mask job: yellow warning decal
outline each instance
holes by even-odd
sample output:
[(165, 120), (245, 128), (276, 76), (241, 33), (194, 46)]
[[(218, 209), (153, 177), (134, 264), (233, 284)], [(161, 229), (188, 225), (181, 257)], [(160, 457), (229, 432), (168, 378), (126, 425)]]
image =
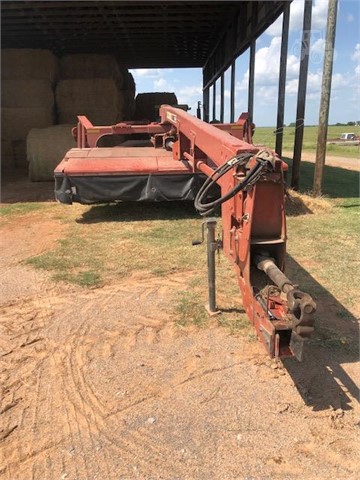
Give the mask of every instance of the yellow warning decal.
[(177, 117), (176, 115), (171, 113), (172, 112), (167, 112), (167, 116), (166, 114), (167, 119), (174, 123), (178, 122), (177, 121)]
[(101, 130), (96, 128), (90, 128), (86, 130), (88, 131), (86, 132), (91, 133), (100, 133)]
[(232, 125), (231, 124), (230, 129), (241, 129), (244, 127), (240, 125)]

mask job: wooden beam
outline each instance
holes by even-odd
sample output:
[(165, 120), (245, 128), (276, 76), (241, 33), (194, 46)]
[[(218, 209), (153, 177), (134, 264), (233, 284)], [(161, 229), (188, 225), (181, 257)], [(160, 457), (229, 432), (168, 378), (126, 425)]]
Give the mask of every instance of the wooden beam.
[(220, 122), (223, 123), (224, 123), (224, 83), (224, 74), (223, 72), (220, 78)]
[(275, 151), (281, 157), (282, 153), (283, 137), (284, 116), (285, 104), (286, 73), (287, 65), (288, 44), (290, 11), (290, 2), (285, 7), (283, 15), (282, 36), (280, 56), (279, 79), (278, 95), (277, 118), (276, 138)]
[(212, 113), (212, 120), (216, 120), (216, 82), (214, 82), (213, 85), (213, 96)]
[(209, 122), (210, 118), (209, 119), (210, 94), (209, 87), (208, 87), (203, 90), (203, 119), (205, 122)]
[(311, 26), (312, 6), (312, 0), (305, 0), (302, 41), (301, 56), (299, 79), (297, 105), (294, 151), (293, 156), (291, 185), (294, 190), (299, 190), (301, 157), (303, 140), (305, 113), (306, 93), (307, 81), (308, 67), (310, 48)]
[(234, 122), (235, 118), (235, 72), (236, 74), (235, 68), (236, 68), (235, 64), (235, 60), (234, 59), (231, 65), (231, 77), (230, 98), (230, 122)]
[(248, 107), (249, 119), (251, 123), (253, 121), (254, 99), (254, 94), (255, 72), (255, 59), (256, 41), (254, 40), (251, 44), (250, 48), (249, 67), (249, 72), (248, 95)]

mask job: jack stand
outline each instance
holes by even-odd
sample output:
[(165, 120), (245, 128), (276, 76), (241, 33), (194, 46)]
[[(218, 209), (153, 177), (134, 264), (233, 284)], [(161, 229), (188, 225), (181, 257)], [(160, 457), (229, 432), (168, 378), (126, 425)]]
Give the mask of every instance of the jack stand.
[(207, 255), (208, 277), (208, 281), (209, 301), (205, 308), (207, 312), (210, 316), (214, 316), (219, 314), (222, 312), (216, 308), (216, 283), (215, 254), (222, 246), (221, 241), (215, 239), (215, 234), (217, 222), (215, 218), (209, 218), (205, 219), (202, 225), (202, 241), (196, 240), (191, 243), (194, 245), (198, 245), (204, 242), (204, 228), (206, 225), (207, 231)]
[(209, 218), (204, 221), (204, 223), (207, 229), (207, 254), (208, 276), (209, 298), (209, 303), (205, 307), (209, 315), (212, 316), (222, 313), (216, 308), (216, 281), (215, 254), (219, 247), (218, 243), (215, 239), (215, 234), (217, 222), (215, 218)]

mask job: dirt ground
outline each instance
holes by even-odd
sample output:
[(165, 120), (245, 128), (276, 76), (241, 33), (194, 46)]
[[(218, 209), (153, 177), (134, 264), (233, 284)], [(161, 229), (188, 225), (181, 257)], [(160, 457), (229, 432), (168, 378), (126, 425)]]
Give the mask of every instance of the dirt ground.
[[(0, 227), (2, 246), (0, 300), (1, 423), (0, 432), (0, 479), (19, 480), (205, 479), (359, 479), (360, 445), (359, 370), (358, 355), (323, 345), (309, 345), (303, 364), (291, 359), (279, 363), (269, 360), (258, 340), (233, 334), (213, 322), (206, 328), (189, 327), (180, 328), (173, 322), (172, 305), (176, 292), (187, 284), (193, 272), (162, 277), (140, 274), (94, 290), (53, 283), (47, 274), (22, 265), (22, 259), (49, 249), (62, 237), (64, 226), (55, 219), (42, 218), (39, 214), (35, 225), (24, 217), (11, 219)], [(25, 191), (28, 199), (35, 195), (43, 201), (51, 198), (49, 184), (34, 188), (30, 183)], [(320, 321), (329, 321), (337, 301), (328, 294), (319, 311)], [(3, 185), (3, 200), (11, 202), (16, 180)], [(356, 336), (355, 318), (341, 328)]]
[[(352, 158), (336, 156), (326, 155), (326, 165), (330, 166), (339, 167), (347, 169), (356, 171), (360, 171), (360, 158)], [(312, 162), (310, 163), (315, 163), (316, 153), (303, 151), (301, 157), (302, 160)], [(287, 151), (283, 152), (283, 156), (290, 158), (294, 157), (293, 156), (293, 152)]]

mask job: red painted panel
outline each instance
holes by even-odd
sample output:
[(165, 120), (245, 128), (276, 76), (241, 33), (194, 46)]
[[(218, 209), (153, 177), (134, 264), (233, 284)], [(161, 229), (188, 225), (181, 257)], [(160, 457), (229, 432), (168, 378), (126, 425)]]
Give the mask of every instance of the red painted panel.
[[(55, 170), (56, 173), (62, 172), (68, 175), (96, 175), (116, 174), (120, 175), (141, 174), (171, 173), (176, 174), (191, 173), (191, 169), (188, 162), (174, 161), (170, 156), (164, 157), (158, 156), (146, 157), (143, 156), (139, 157), (129, 156), (115, 157), (104, 156), (102, 159), (101, 155), (94, 155), (89, 151), (87, 157), (66, 157)], [(102, 149), (107, 151), (110, 149)]]

